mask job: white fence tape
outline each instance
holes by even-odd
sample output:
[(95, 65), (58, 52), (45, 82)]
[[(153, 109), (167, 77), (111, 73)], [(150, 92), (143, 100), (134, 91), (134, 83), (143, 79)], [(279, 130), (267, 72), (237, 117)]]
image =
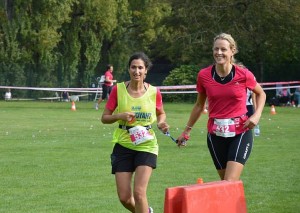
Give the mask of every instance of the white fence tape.
[[(0, 89), (10, 89), (29, 90), (33, 90), (48, 91), (59, 92), (66, 91), (74, 93), (98, 93), (102, 91), (102, 88), (53, 88), (31, 87), (26, 87), (4, 86), (0, 86)], [(179, 85), (177, 86), (157, 86), (163, 94), (184, 94), (197, 93), (196, 89), (196, 85)], [(300, 81), (289, 81), (287, 82), (272, 82), (260, 83), (260, 85), (262, 85), (264, 90), (273, 90), (285, 88), (299, 88), (300, 86)], [(291, 84), (296, 84), (298, 85), (291, 86)], [(269, 86), (273, 86), (273, 87), (267, 87)], [(275, 84), (276, 86), (274, 87)], [(285, 85), (287, 86), (282, 86)]]

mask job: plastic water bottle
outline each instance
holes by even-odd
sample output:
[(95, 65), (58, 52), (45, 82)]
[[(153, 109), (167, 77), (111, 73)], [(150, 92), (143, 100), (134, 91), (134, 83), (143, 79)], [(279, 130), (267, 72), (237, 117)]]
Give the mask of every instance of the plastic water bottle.
[(254, 128), (254, 135), (256, 136), (260, 136), (260, 132), (259, 125), (256, 125)]

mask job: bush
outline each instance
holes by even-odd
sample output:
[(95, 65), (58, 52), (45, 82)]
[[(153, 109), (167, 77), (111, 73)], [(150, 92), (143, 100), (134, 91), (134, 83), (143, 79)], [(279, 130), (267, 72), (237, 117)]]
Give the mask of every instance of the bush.
[[(174, 69), (170, 73), (163, 82), (164, 87), (165, 86), (184, 85), (195, 85), (197, 80), (197, 75), (200, 69), (200, 67), (195, 65), (183, 65), (179, 67)], [(196, 94), (192, 93), (194, 94), (165, 94), (164, 97), (164, 101), (177, 102), (187, 101), (194, 102), (196, 98)], [(177, 90), (178, 91), (183, 91), (181, 90)], [(176, 91), (176, 90), (172, 90), (172, 91)]]

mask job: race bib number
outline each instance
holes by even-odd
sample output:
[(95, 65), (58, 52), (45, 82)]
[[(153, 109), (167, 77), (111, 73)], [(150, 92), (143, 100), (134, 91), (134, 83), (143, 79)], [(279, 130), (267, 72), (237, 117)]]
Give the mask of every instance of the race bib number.
[(226, 137), (234, 137), (236, 134), (235, 128), (235, 124), (234, 119), (214, 119), (213, 130), (213, 131), (217, 136)]
[(134, 127), (129, 129), (130, 138), (134, 145), (138, 145), (147, 141), (150, 140), (154, 139), (153, 135), (151, 135), (149, 131), (148, 131), (146, 127), (140, 126), (136, 126)]

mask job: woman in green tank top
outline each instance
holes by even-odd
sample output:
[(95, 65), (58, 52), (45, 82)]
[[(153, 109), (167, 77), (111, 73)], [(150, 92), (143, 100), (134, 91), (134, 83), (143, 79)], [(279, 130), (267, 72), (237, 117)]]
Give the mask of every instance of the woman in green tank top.
[(102, 123), (106, 124), (119, 123), (114, 132), (112, 141), (114, 145), (113, 151), (111, 155), (112, 173), (115, 177), (118, 195), (120, 201), (125, 208), (132, 212), (139, 213), (143, 213), (154, 212), (148, 204), (146, 193), (148, 184), (153, 170), (156, 166), (158, 151), (158, 145), (154, 130), (152, 128), (153, 123), (156, 122), (159, 129), (165, 133), (169, 130), (169, 126), (166, 122), (166, 114), (164, 110), (160, 91), (156, 88), (144, 81), (148, 71), (151, 67), (151, 62), (147, 55), (141, 52), (137, 52), (130, 57), (128, 65), (130, 77), (130, 81), (119, 83), (113, 88), (101, 118)]

